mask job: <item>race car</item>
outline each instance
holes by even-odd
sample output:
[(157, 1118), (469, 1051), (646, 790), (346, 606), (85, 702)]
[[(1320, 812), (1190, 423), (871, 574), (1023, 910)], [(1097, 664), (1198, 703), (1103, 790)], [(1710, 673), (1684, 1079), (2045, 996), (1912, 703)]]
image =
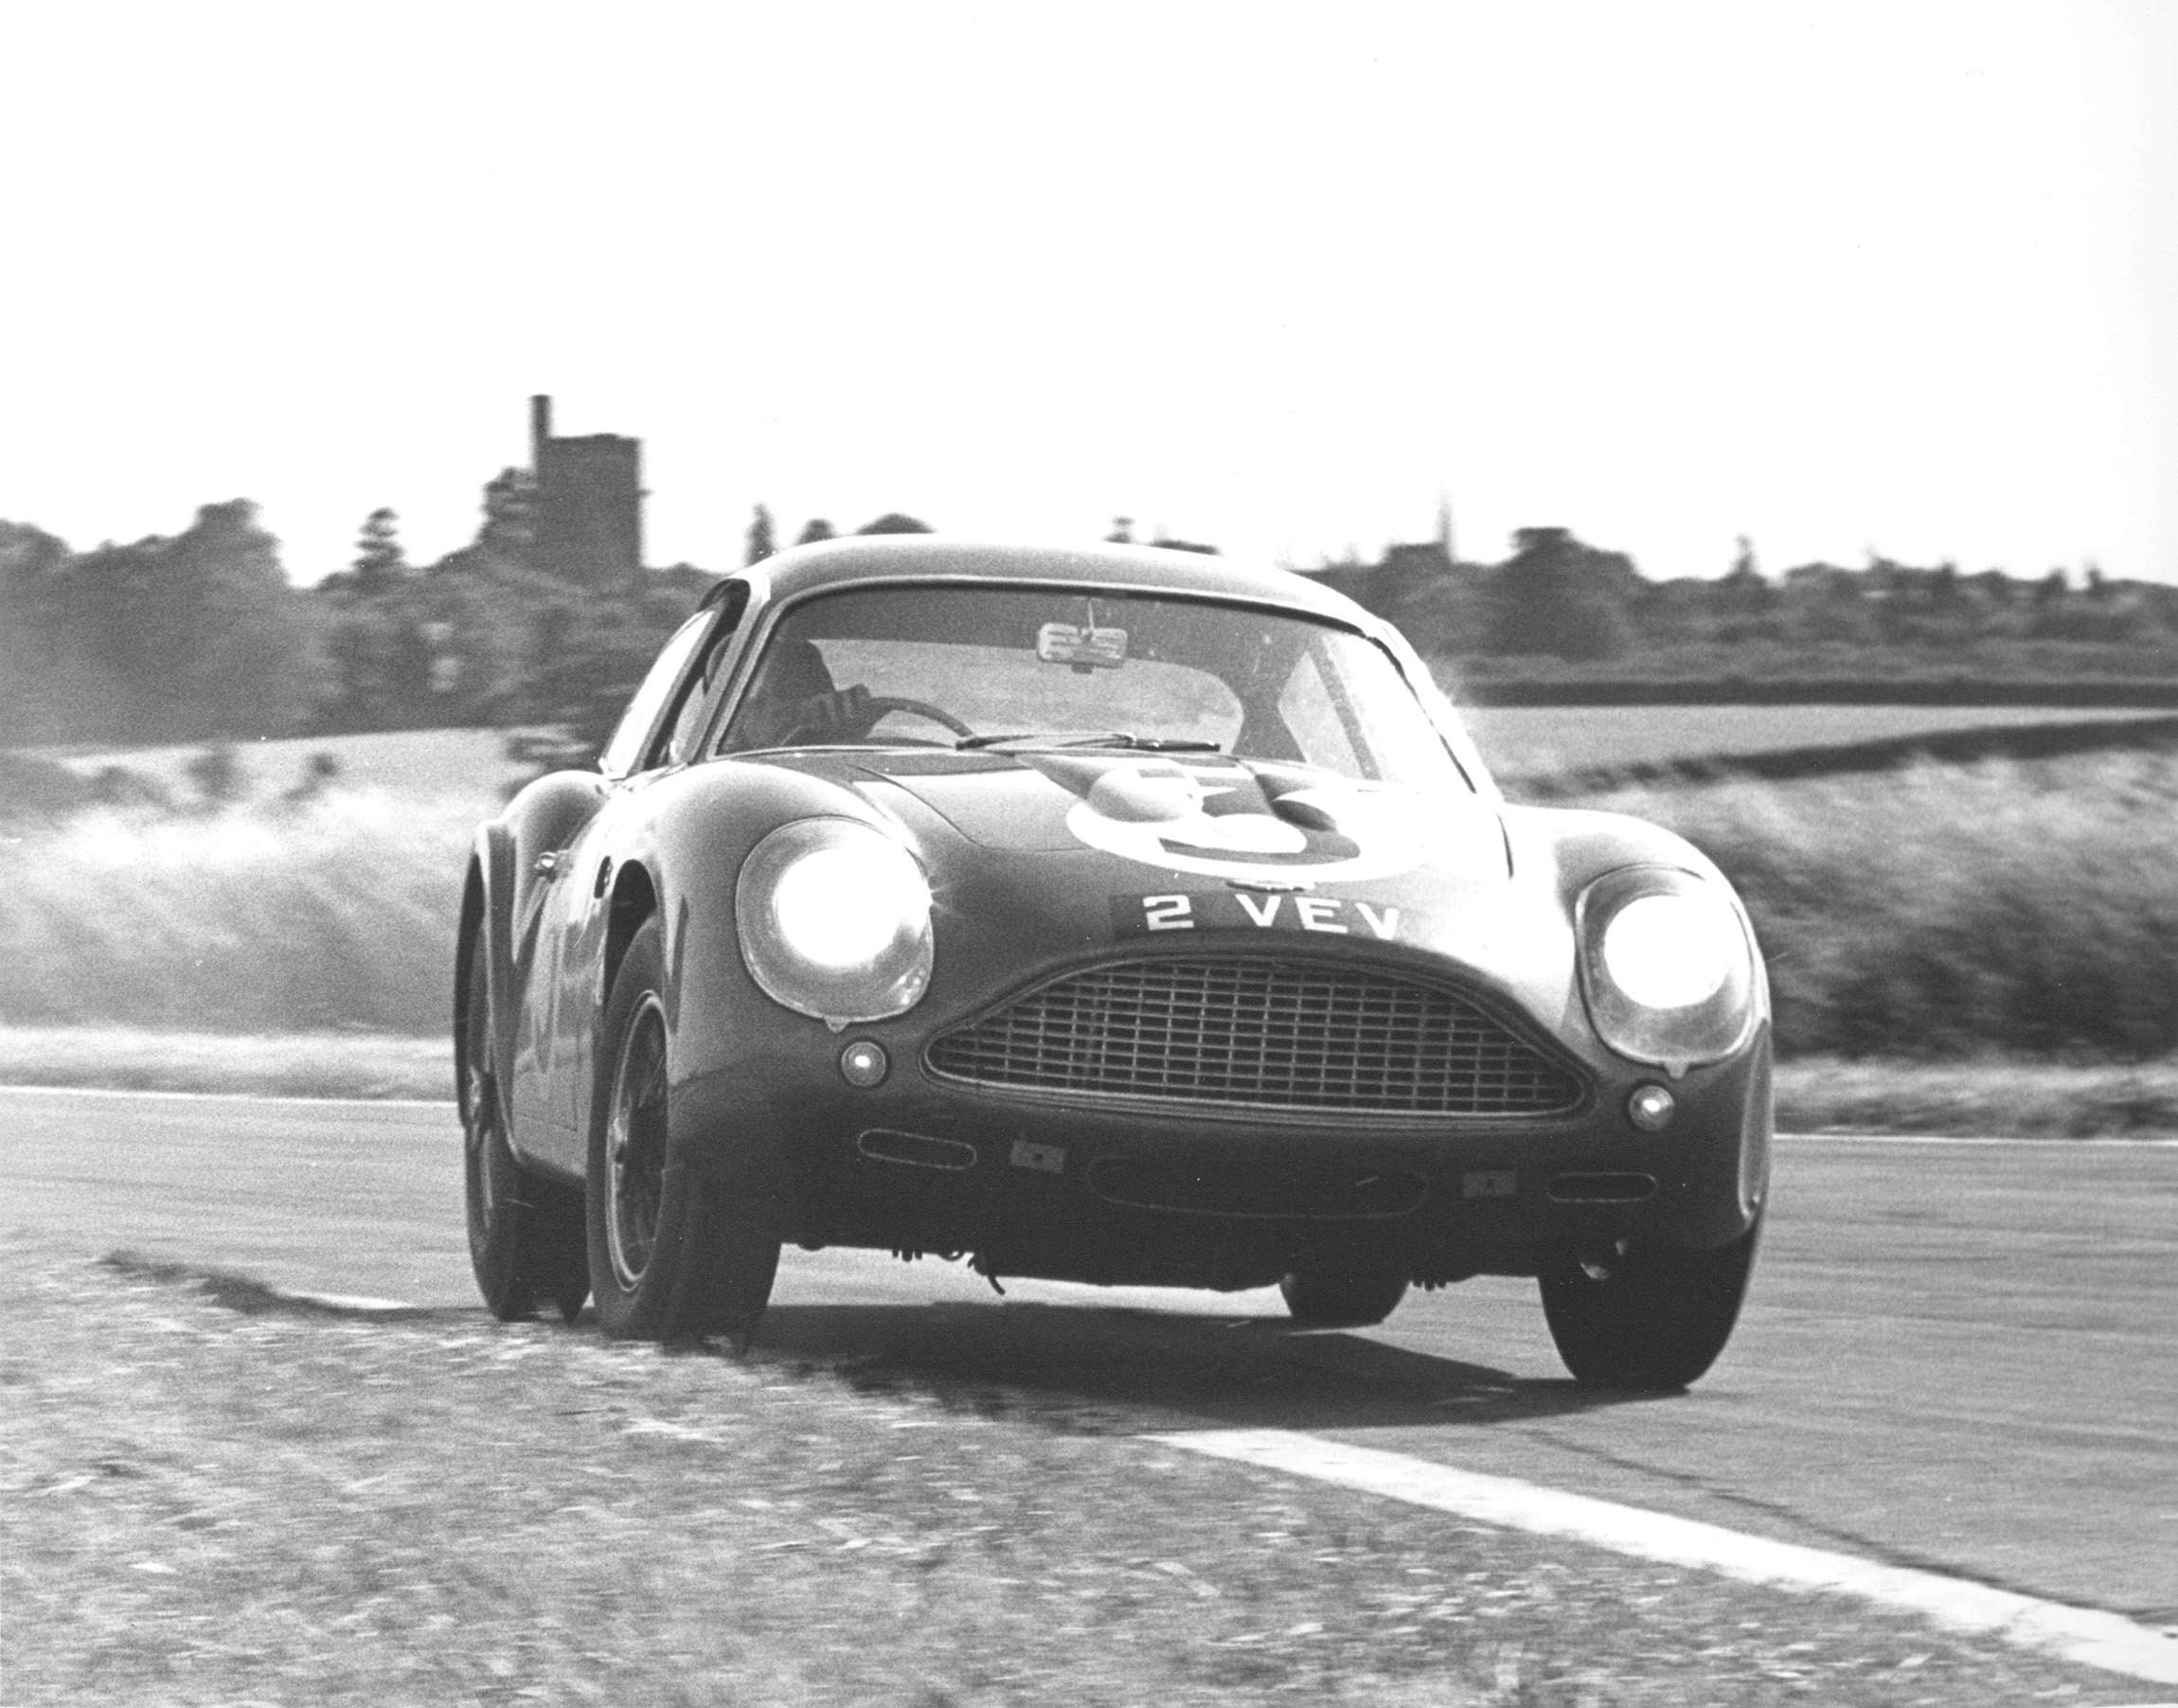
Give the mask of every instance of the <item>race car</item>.
[(1277, 1287), (1298, 1325), (1345, 1328), (1382, 1322), (1407, 1292), (1485, 1274), (1532, 1276), (1563, 1362), (1582, 1384), (1668, 1391), (1701, 1377), (1732, 1333), (1762, 1225), (1772, 1134), (1768, 985), (1748, 918), (1725, 878), (1685, 840), (1634, 818), (1508, 804), (1422, 661), (1389, 625), (1302, 575), (1150, 547), (1025, 548), (890, 535), (802, 546), (718, 582), (658, 654), (594, 769), (541, 776), (476, 834), (460, 913), (454, 1017), (472, 1256), (484, 1301), (502, 1319), (585, 1304), (616, 1338), (743, 1340), (757, 1327), (785, 1247), (842, 1246), (963, 1260), (984, 1276), (1230, 1290)]

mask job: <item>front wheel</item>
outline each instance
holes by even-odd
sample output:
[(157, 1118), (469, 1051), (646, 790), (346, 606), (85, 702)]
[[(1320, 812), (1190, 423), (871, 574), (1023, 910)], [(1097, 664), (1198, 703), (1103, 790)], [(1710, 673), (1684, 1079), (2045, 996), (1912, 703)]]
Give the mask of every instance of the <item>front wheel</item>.
[(1730, 1338), (1745, 1292), (1758, 1240), (1759, 1221), (1748, 1233), (1722, 1247), (1706, 1251), (1613, 1247), (1562, 1253), (1542, 1271), (1540, 1287), (1545, 1318), (1563, 1361), (1580, 1384), (1653, 1393), (1686, 1388), (1708, 1370)]
[(1287, 1274), (1278, 1285), (1294, 1321), (1307, 1327), (1363, 1327), (1380, 1324), (1389, 1316), (1402, 1299), (1409, 1283), (1398, 1273), (1341, 1269), (1304, 1269)]
[(638, 929), (615, 976), (602, 1024), (599, 1082), (591, 1127), (586, 1194), (589, 1275), (599, 1323), (615, 1338), (680, 1341), (721, 1335), (745, 1341), (768, 1303), (781, 1245), (754, 1193), (734, 1188), (735, 1156), (716, 1174), (694, 1167), (671, 1130), (669, 1094), (670, 1040), (663, 993), (664, 965), (660, 926), (654, 917)]

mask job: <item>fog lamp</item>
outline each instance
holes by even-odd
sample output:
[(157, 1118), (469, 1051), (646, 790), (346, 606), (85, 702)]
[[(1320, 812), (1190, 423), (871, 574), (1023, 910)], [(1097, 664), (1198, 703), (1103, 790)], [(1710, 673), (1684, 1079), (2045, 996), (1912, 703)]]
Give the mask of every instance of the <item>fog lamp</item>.
[(862, 1040), (849, 1043), (841, 1053), (839, 1059), (840, 1070), (849, 1084), (862, 1089), (873, 1088), (883, 1082), (888, 1073), (889, 1063), (886, 1052), (874, 1041)]
[(1675, 1111), (1675, 1098), (1667, 1088), (1654, 1084), (1644, 1084), (1636, 1088), (1630, 1095), (1626, 1106), (1629, 1120), (1638, 1130), (1645, 1132), (1654, 1132), (1662, 1130), (1671, 1119)]

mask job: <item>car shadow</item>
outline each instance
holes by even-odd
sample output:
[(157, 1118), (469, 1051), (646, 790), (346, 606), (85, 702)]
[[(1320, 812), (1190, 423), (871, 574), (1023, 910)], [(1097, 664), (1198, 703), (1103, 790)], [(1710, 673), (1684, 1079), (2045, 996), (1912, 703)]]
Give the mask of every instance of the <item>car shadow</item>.
[(1026, 1414), (1056, 1427), (1093, 1433), (1213, 1427), (1321, 1430), (1472, 1426), (1584, 1413), (1654, 1397), (1582, 1389), (1568, 1379), (1526, 1379), (1486, 1365), (1413, 1350), (1352, 1332), (1303, 1330), (1285, 1321), (1009, 1301), (1002, 1309), (980, 1304), (775, 1305), (765, 1315), (751, 1359), (798, 1374), (831, 1373), (862, 1391), (923, 1394), (952, 1406)]

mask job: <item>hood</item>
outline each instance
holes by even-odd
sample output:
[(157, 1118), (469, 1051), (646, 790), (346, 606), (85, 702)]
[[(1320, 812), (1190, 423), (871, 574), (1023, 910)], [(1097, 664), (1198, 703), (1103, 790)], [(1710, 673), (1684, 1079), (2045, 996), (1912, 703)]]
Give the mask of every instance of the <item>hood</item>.
[(767, 756), (766, 761), (845, 786), (908, 833), (924, 852), (947, 916), (933, 1000), (942, 1007), (955, 981), (964, 1006), (987, 1000), (989, 968), (1023, 973), (1125, 941), (1184, 931), (1190, 945), (1335, 942), (1414, 964), (1416, 957), (1450, 959), (1555, 1027), (1575, 1004), (1573, 938), (1550, 861), (1530, 862), (1525, 881), (1513, 873), (1501, 815), (1492, 801), (1355, 782), (1305, 767), (1205, 755), (1101, 749), (990, 753), (828, 749)]
[(1419, 871), (1469, 884), (1508, 876), (1504, 831), (1492, 805), (1475, 797), (1429, 797), (1401, 788), (1346, 780), (1317, 770), (1223, 756), (1117, 751), (1043, 750), (996, 754), (856, 754), (847, 780), (882, 809), (891, 790), (904, 791), (971, 844), (1005, 853), (1099, 851), (1164, 876), (1284, 889), (1392, 881)]

